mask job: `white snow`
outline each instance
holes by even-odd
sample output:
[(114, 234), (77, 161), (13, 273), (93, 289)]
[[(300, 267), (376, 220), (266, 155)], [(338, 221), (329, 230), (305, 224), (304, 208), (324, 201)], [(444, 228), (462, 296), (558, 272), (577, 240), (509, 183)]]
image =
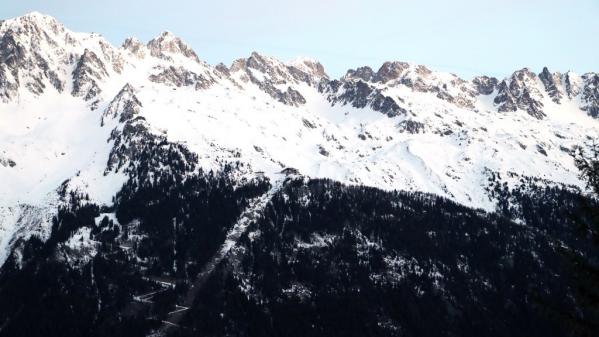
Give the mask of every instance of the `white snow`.
[[(65, 82), (65, 89), (61, 94), (47, 82), (44, 94), (37, 96), (22, 87), (17, 98), (0, 104), (0, 158), (8, 158), (17, 164), (13, 167), (0, 165), (0, 265), (5, 261), (6, 251), (14, 237), (30, 226), (19, 215), (22, 209), (33, 209), (40, 219), (49, 219), (59, 202), (56, 190), (64, 181), (69, 180), (67, 190), (88, 194), (92, 202), (109, 205), (127, 177), (119, 173), (104, 173), (112, 143), (107, 140), (118, 119), (112, 120), (102, 127), (100, 123), (103, 110), (125, 84), (132, 84), (142, 105), (141, 113), (155, 132), (164, 132), (170, 141), (182, 143), (198, 155), (202, 168), (217, 168), (223, 162), (241, 161), (274, 180), (284, 167), (294, 167), (304, 175), (316, 178), (329, 178), (350, 184), (363, 184), (388, 190), (397, 189), (436, 193), (470, 206), (493, 210), (494, 203), (485, 192), (488, 170), (500, 172), (507, 179), (509, 172), (516, 174), (509, 186), (519, 183), (517, 175), (535, 176), (551, 181), (583, 187), (572, 159), (564, 150), (598, 135), (599, 122), (580, 110), (580, 97), (564, 98), (559, 106), (543, 93), (546, 118), (539, 121), (523, 111), (499, 113), (493, 103), (494, 95), (476, 97), (474, 109), (463, 108), (436, 97), (434, 93), (420, 92), (398, 83), (376, 84), (390, 97), (404, 99), (399, 105), (408, 110), (408, 115), (391, 118), (369, 108), (359, 109), (338, 104), (333, 106), (316, 88), (305, 83), (292, 81), (276, 83), (276, 87), (296, 89), (306, 100), (306, 104), (295, 107), (280, 103), (250, 81), (240, 81), (242, 74), (234, 74), (229, 78), (220, 78), (212, 66), (167, 50), (170, 60), (152, 57), (146, 49), (144, 58), (139, 58), (123, 49), (111, 47), (100, 35), (71, 32), (58, 23), (39, 14), (32, 14), (29, 18), (51, 32), (50, 37), (59, 47), (44, 39), (36, 46), (24, 32), (20, 43), (38, 51)], [(70, 95), (72, 85), (71, 74), (74, 64), (85, 48), (94, 51), (106, 65), (109, 76), (98, 82), (102, 90), (98, 108), (91, 111), (89, 103)], [(170, 66), (180, 67), (217, 81), (207, 89), (196, 90), (194, 86), (175, 87), (149, 81), (149, 76)], [(459, 94), (455, 75), (434, 72), (426, 75), (426, 84), (445, 83), (451, 95)], [(413, 134), (400, 132), (398, 124), (407, 119), (424, 123), (424, 132)], [(0, 33), (23, 26), (22, 18), (3, 22)], [(305, 58), (286, 63), (307, 71), (306, 63), (316, 62)], [(410, 65), (406, 76), (418, 80), (418, 66)], [(47, 233), (49, 221), (36, 221), (39, 233)], [(251, 70), (258, 81), (268, 80), (270, 75)], [(266, 57), (266, 61), (281, 69), (282, 62)], [(547, 152), (547, 157), (537, 150), (538, 145)], [(22, 75), (26, 83), (33, 73)]]

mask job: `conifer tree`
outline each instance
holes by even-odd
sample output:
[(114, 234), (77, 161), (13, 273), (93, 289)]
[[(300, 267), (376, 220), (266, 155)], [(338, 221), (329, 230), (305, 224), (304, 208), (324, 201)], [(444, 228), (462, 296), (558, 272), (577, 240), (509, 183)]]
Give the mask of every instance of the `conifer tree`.
[(599, 330), (599, 218), (599, 207), (597, 203), (599, 196), (599, 144), (593, 142), (584, 147), (578, 147), (575, 152), (575, 163), (579, 170), (581, 178), (585, 181), (592, 195), (589, 201), (584, 201), (578, 216), (582, 236), (593, 241), (593, 255), (586, 257), (574, 254), (569, 254), (573, 267), (577, 293), (582, 306), (580, 314), (574, 320), (575, 334), (579, 336), (595, 336)]

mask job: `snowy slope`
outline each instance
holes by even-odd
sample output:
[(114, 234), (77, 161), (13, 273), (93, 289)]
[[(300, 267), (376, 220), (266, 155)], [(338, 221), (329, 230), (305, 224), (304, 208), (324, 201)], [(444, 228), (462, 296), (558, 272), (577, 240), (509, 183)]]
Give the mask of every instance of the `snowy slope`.
[(247, 176), (261, 172), (273, 178), (284, 167), (294, 167), (306, 176), (330, 178), (349, 184), (363, 184), (385, 189), (417, 190), (442, 195), (469, 206), (493, 210), (495, 202), (488, 192), (490, 172), (499, 173), (510, 186), (518, 185), (521, 176), (537, 177), (552, 182), (582, 187), (570, 154), (572, 147), (599, 133), (599, 78), (597, 74), (550, 73), (545, 69), (539, 76), (526, 68), (503, 80), (482, 76), (469, 80), (404, 62), (387, 62), (376, 72), (367, 67), (351, 70), (340, 80), (330, 80), (319, 62), (303, 57), (287, 63), (255, 53), (228, 66), (205, 64), (188, 45), (167, 31), (145, 45), (131, 37), (117, 49), (97, 34), (73, 33), (50, 17), (33, 12), (25, 16), (0, 22), (0, 221), (0, 265), (7, 250), (16, 240), (33, 234), (47, 238), (49, 222), (58, 205), (66, 202), (63, 191), (77, 191), (106, 206), (129, 176), (122, 166), (112, 167), (108, 163), (115, 144), (114, 132), (122, 132), (126, 121), (135, 116), (144, 118), (150, 132), (182, 145), (198, 155), (200, 167), (218, 169), (223, 163), (239, 161), (248, 164)]

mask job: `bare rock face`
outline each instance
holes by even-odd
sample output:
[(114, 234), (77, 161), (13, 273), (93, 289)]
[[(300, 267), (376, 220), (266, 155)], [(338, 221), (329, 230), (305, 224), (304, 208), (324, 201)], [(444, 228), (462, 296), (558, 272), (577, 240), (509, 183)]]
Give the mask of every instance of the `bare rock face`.
[(92, 108), (97, 104), (98, 96), (102, 91), (98, 82), (109, 75), (104, 64), (95, 53), (85, 48), (84, 52), (79, 59), (75, 68), (72, 74), (73, 80), (73, 84), (72, 95), (80, 97), (87, 101), (96, 100), (92, 104)]
[(11, 168), (16, 166), (16, 162), (9, 158), (1, 157), (0, 158), (0, 166), (7, 167)]
[(146, 55), (147, 49), (145, 45), (135, 38), (127, 38), (123, 43), (121, 47), (123, 49), (127, 51), (139, 59), (143, 59)]
[(228, 72), (229, 76), (237, 78), (244, 82), (249, 82), (255, 85), (260, 89), (278, 101), (284, 104), (294, 106), (300, 106), (306, 103), (305, 99), (295, 87), (299, 85), (304, 84), (311, 86), (316, 86), (322, 81), (328, 80), (328, 77), (324, 71), (324, 67), (319, 63), (315, 61), (306, 59), (301, 59), (293, 61), (288, 64), (279, 61), (273, 58), (253, 52), (248, 59), (239, 59), (233, 62)]
[(399, 132), (402, 133), (406, 132), (412, 134), (417, 134), (423, 132), (424, 132), (425, 128), (424, 124), (420, 122), (408, 119), (401, 121), (397, 126)]
[(197, 90), (206, 89), (216, 82), (214, 78), (201, 75), (181, 67), (170, 66), (164, 69), (159, 73), (150, 75), (149, 80), (156, 83), (161, 83), (177, 87), (192, 86)]
[(112, 69), (115, 73), (119, 74), (123, 71), (125, 61), (122, 56), (122, 55), (118, 50), (114, 48), (107, 42), (101, 39), (99, 42), (100, 49), (102, 53), (101, 58), (112, 67)]
[(19, 66), (24, 58), (25, 51), (21, 46), (17, 44), (11, 32), (4, 35), (0, 41), (0, 97), (3, 101), (7, 101), (16, 96), (19, 86)]
[(359, 108), (369, 107), (390, 117), (395, 117), (400, 115), (404, 115), (408, 112), (398, 105), (396, 101), (391, 97), (384, 95), (382, 90), (361, 80), (355, 81), (347, 81), (343, 82), (335, 80), (319, 86), (320, 92), (326, 94), (329, 101), (333, 104), (349, 104), (354, 107)]
[[(405, 115), (407, 111), (398, 105), (397, 100), (384, 94), (382, 89), (379, 88), (380, 85), (396, 86), (401, 85), (409, 87), (416, 91), (429, 92), (436, 91), (433, 87), (424, 82), (420, 76), (426, 76), (431, 73), (425, 67), (414, 67), (407, 63), (401, 62), (385, 62), (376, 73), (369, 67), (361, 67), (354, 70), (350, 69), (340, 81), (331, 81), (325, 86), (321, 86), (320, 91), (329, 93), (329, 100), (334, 104), (341, 102), (343, 104), (350, 104), (355, 107), (359, 108), (368, 107), (385, 114), (390, 117)], [(413, 73), (418, 73), (420, 77), (411, 77), (410, 70)], [(436, 90), (437, 93), (442, 90)]]
[(295, 60), (294, 60), (287, 65), (288, 69), (294, 78), (299, 79), (304, 82), (312, 83), (316, 83), (323, 79), (329, 79), (322, 64), (316, 60), (305, 58), (300, 58)]
[(477, 92), (482, 95), (489, 95), (493, 93), (497, 87), (498, 83), (497, 79), (493, 77), (483, 76), (476, 76), (472, 81)]
[(268, 81), (254, 83), (260, 88), (260, 89), (281, 103), (292, 106), (300, 106), (306, 103), (305, 99), (300, 92), (294, 89), (290, 86), (284, 91), (276, 87), (272, 82)]
[(153, 39), (146, 45), (152, 56), (168, 60), (172, 60), (172, 54), (180, 54), (199, 63), (201, 62), (195, 52), (185, 43), (179, 38), (168, 32), (164, 32), (156, 38)]
[(253, 52), (250, 57), (244, 60), (237, 60), (231, 67), (231, 72), (242, 69), (246, 71), (250, 70), (248, 74), (253, 81), (257, 80), (262, 81), (257, 76), (253, 76), (254, 70), (264, 75), (264, 80), (268, 80), (274, 84), (284, 84), (305, 83), (312, 86), (316, 85), (323, 79), (328, 79), (328, 76), (324, 70), (324, 67), (318, 62), (310, 59), (302, 58), (292, 61), (288, 63), (284, 63), (276, 59)]
[(393, 62), (386, 62), (380, 67), (375, 76), (374, 79), (376, 82), (385, 83), (389, 82), (389, 81), (401, 78), (410, 67), (409, 63), (395, 61)]
[(596, 118), (599, 117), (599, 74), (595, 73), (588, 73), (583, 76), (584, 83), (584, 87), (582, 91), (581, 98), (583, 103), (582, 110), (586, 110), (589, 115)]
[(475, 99), (478, 93), (473, 87), (471, 83), (464, 80), (452, 74), (443, 75), (433, 72), (425, 66), (419, 65), (414, 65), (404, 62), (393, 61), (395, 62), (385, 62), (376, 73), (370, 67), (363, 67), (348, 71), (341, 81), (345, 82), (354, 81), (360, 81), (393, 87), (405, 86), (417, 92), (426, 93), (433, 93), (439, 98), (463, 108), (473, 108)]
[(543, 84), (545, 88), (545, 90), (549, 96), (554, 102), (559, 104), (564, 95), (562, 86), (561, 81), (562, 76), (558, 73), (550, 73), (547, 67), (544, 67), (542, 72), (539, 74), (539, 78)]
[(231, 74), (229, 69), (225, 64), (221, 63), (220, 63), (215, 66), (215, 71), (223, 77), (230, 77)]
[(498, 106), (498, 112), (516, 111), (520, 109), (525, 111), (530, 115), (538, 119), (542, 119), (546, 115), (543, 111), (542, 95), (537, 86), (537, 76), (526, 68), (515, 72), (510, 79), (502, 81), (498, 87), (498, 93), (493, 102)]
[(361, 80), (365, 82), (370, 82), (374, 81), (375, 77), (375, 73), (374, 72), (370, 67), (366, 66), (362, 67), (360, 67), (354, 70), (352, 69), (348, 70), (346, 74), (346, 75), (341, 79), (345, 81), (350, 80)]
[(293, 80), (293, 78), (289, 72), (286, 66), (277, 60), (273, 58), (262, 55), (256, 52), (252, 52), (252, 53), (245, 63), (245, 68), (253, 69), (265, 75), (266, 75), (267, 79), (276, 84), (282, 84)]
[(48, 83), (60, 92), (64, 89), (64, 82), (60, 78), (56, 64), (48, 60), (47, 51), (41, 49), (38, 45), (45, 45), (57, 49), (50, 52), (63, 53), (63, 47), (56, 42), (58, 39), (62, 43), (68, 45), (73, 43), (72, 39), (65, 31), (64, 27), (53, 18), (36, 13), (31, 13), (22, 17), (0, 22), (0, 100), (6, 102), (17, 96), (19, 87), (23, 88), (36, 95), (43, 93)]
[(128, 82), (119, 92), (105, 110), (102, 116), (101, 125), (103, 126), (108, 119), (113, 119), (119, 116), (119, 122), (123, 122), (130, 119), (139, 114), (142, 104), (135, 94), (135, 90)]
[(580, 76), (571, 72), (567, 72), (564, 77), (564, 81), (565, 89), (566, 93), (570, 99), (580, 94), (581, 89), (582, 85), (582, 80)]
[(305, 98), (302, 96), (300, 92), (290, 87), (288, 87), (286, 91), (283, 92), (279, 90), (277, 90), (276, 95), (278, 96), (277, 98), (281, 103), (289, 105), (296, 106), (304, 105), (306, 102)]

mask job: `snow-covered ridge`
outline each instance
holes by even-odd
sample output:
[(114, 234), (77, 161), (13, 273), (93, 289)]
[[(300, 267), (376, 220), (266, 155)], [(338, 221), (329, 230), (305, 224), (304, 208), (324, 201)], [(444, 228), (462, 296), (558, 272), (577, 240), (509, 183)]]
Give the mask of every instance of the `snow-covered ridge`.
[(504, 79), (482, 76), (469, 80), (404, 62), (386, 62), (376, 71), (367, 67), (351, 70), (340, 79), (330, 79), (321, 63), (304, 57), (287, 63), (255, 52), (229, 66), (207, 64), (183, 41), (167, 31), (145, 44), (131, 37), (117, 48), (97, 34), (74, 33), (49, 16), (35, 13), (0, 22), (0, 183), (0, 243), (6, 247), (23, 227), (46, 226), (48, 222), (11, 214), (14, 209), (33, 209), (44, 220), (60, 201), (56, 191), (64, 182), (67, 190), (86, 194), (96, 203), (107, 204), (128, 178), (126, 161), (133, 159), (139, 139), (153, 134), (195, 154), (201, 167), (217, 168), (223, 163), (241, 161), (251, 168), (243, 174), (263, 174), (273, 177), (285, 167), (293, 167), (306, 176), (331, 178), (348, 184), (363, 184), (386, 189), (420, 190), (445, 196), (467, 205), (492, 210), (496, 201), (488, 194), (489, 172), (498, 172), (511, 187), (517, 185), (521, 176), (532, 176), (558, 183), (583, 187), (570, 154), (572, 147), (599, 133), (599, 74), (552, 73), (545, 68), (539, 75), (525, 68)]

